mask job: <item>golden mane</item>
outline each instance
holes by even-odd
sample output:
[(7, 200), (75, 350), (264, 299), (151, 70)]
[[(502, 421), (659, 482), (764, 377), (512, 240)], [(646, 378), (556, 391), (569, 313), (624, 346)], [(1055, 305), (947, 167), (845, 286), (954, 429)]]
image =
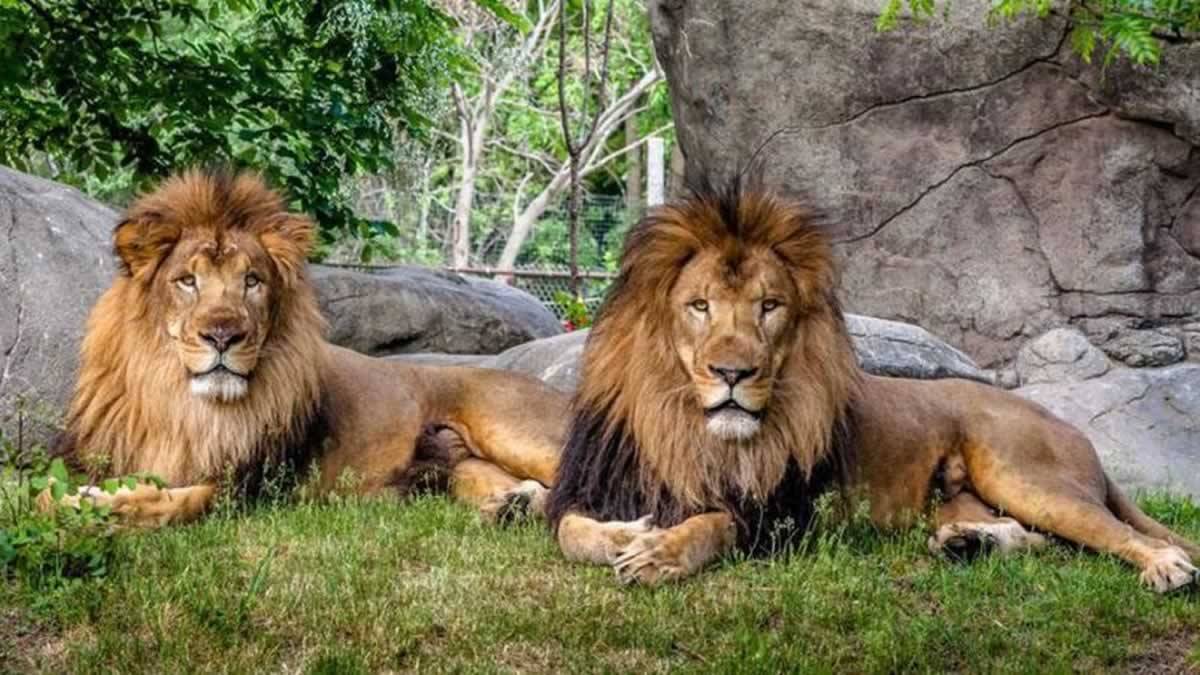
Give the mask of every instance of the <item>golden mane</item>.
[[(229, 175), (192, 171), (170, 179), (132, 204), (113, 236), (122, 264), (121, 271), (90, 314), (83, 342), (78, 380), (60, 448), (94, 474), (149, 472), (176, 486), (213, 480), (260, 464), (299, 443), (320, 411), (323, 321), (304, 266), (314, 227), (307, 218), (288, 212), (282, 198), (254, 174)], [(269, 255), (283, 284), (272, 304), (270, 333), (244, 399), (218, 404), (193, 397), (169, 341), (154, 295), (160, 264), (178, 243), (190, 238), (215, 237), (236, 229), (254, 235)]]
[[(838, 439), (859, 383), (859, 370), (836, 296), (836, 271), (828, 239), (809, 213), (794, 204), (757, 191), (743, 192), (736, 186), (721, 193), (702, 193), (655, 210), (634, 227), (626, 239), (619, 275), (593, 327), (585, 348), (581, 385), (574, 402), (574, 420), (549, 513), (553, 523), (571, 508), (600, 519), (632, 519), (651, 512), (662, 525), (738, 500), (762, 504), (778, 491), (792, 470), (803, 484), (841, 451)], [(686, 263), (702, 252), (716, 251), (733, 266), (756, 248), (772, 250), (786, 265), (800, 296), (799, 320), (791, 327), (794, 349), (775, 385), (768, 414), (762, 432), (747, 442), (724, 441), (705, 432), (704, 415), (674, 348), (669, 294)]]

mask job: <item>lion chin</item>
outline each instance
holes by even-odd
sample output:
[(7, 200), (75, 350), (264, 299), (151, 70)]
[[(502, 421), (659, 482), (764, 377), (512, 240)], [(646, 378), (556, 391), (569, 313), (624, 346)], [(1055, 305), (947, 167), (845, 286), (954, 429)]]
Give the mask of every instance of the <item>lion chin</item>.
[(761, 427), (761, 421), (754, 415), (739, 408), (722, 408), (715, 411), (706, 413), (706, 427), (709, 433), (720, 439), (730, 441), (748, 441), (757, 435)]
[(248, 378), (223, 368), (219, 368), (209, 372), (191, 376), (190, 381), (190, 391), (194, 397), (224, 403), (228, 403), (240, 400), (248, 394)]

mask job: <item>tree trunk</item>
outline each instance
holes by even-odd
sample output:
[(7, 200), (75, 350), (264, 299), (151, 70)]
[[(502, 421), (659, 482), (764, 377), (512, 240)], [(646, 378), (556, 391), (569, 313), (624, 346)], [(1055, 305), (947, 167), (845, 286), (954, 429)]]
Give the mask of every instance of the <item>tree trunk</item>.
[[(628, 218), (633, 219), (640, 217), (642, 180), (641, 171), (641, 152), (634, 151), (627, 154), (626, 159), (627, 164), (625, 180), (625, 204)], [(637, 142), (638, 138), (638, 131), (636, 115), (631, 115), (624, 121), (625, 145), (627, 147)]]
[(580, 284), (578, 260), (578, 242), (580, 202), (582, 189), (579, 168), (579, 157), (577, 152), (571, 156), (570, 176), (571, 192), (568, 210), (570, 287), (572, 295), (576, 298), (580, 298)]
[(456, 200), (452, 230), (451, 267), (462, 268), (469, 266), (469, 260), (471, 248), (470, 233), (470, 218), (472, 209), (476, 178), (477, 168), (470, 160), (470, 153), (464, 153), (464, 157), (460, 187)]
[(684, 156), (682, 152), (680, 143), (677, 140), (673, 145), (670, 162), (668, 196), (671, 198), (679, 198), (685, 191), (685, 175), (686, 164)]

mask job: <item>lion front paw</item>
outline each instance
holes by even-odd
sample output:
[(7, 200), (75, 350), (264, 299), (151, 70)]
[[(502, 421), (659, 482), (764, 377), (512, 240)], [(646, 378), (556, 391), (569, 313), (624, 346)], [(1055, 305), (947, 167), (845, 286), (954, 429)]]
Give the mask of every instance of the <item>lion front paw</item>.
[(1195, 584), (1200, 573), (1192, 563), (1189, 557), (1179, 548), (1171, 546), (1159, 550), (1152, 561), (1145, 566), (1140, 576), (1141, 582), (1159, 593), (1168, 593)]
[(625, 584), (636, 584), (652, 586), (681, 579), (689, 575), (691, 571), (684, 556), (684, 547), (668, 530), (655, 529), (637, 535), (618, 553), (613, 566), (619, 580)]

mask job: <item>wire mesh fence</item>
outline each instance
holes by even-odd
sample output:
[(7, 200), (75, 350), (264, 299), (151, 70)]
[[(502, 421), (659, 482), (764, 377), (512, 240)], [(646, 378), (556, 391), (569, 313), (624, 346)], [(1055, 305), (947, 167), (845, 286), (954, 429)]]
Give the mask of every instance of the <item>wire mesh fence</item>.
[[(451, 253), (454, 228), (453, 195), (430, 190), (421, 195), (415, 190), (401, 191), (389, 190), (386, 185), (361, 185), (356, 200), (360, 216), (394, 223), (398, 232), (391, 240), (380, 259), (364, 263), (363, 246), (368, 244), (360, 240), (341, 241), (328, 259), (336, 262), (379, 267), (381, 262), (419, 265), (504, 281), (533, 294), (561, 319), (568, 319), (573, 307), (579, 305), (571, 293), (569, 236), (565, 198), (561, 198), (541, 213), (526, 234), (514, 246), (516, 253), (510, 266), (504, 256), (521, 212), (513, 206), (521, 197), (495, 193), (475, 194), (470, 222), (470, 251), (465, 263), (454, 264)], [(614, 275), (625, 233), (640, 213), (630, 209), (622, 195), (587, 194), (583, 198), (580, 216), (578, 264), (580, 275), (580, 299), (591, 315), (598, 307)]]

